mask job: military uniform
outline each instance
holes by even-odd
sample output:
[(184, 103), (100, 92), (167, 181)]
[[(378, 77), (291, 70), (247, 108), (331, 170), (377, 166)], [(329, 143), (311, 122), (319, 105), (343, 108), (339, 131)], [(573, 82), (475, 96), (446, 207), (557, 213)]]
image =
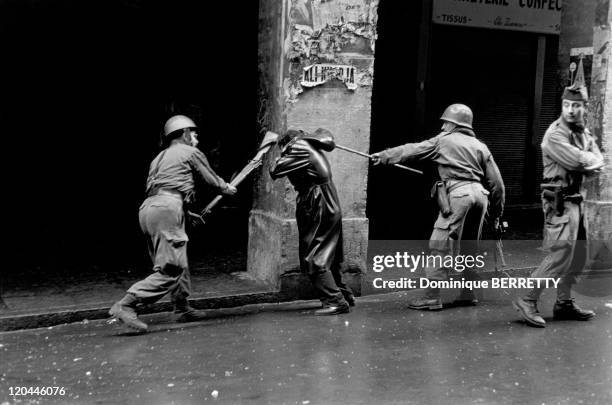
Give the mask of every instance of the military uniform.
[[(456, 126), (451, 132), (443, 132), (432, 138), (419, 143), (410, 143), (383, 151), (375, 154), (381, 164), (391, 164), (415, 161), (431, 161), (437, 163), (439, 176), (446, 186), (450, 213), (439, 213), (430, 238), (429, 245), (431, 255), (457, 255), (460, 251), (464, 254), (476, 254), (484, 220), (487, 210), (492, 218), (499, 218), (503, 212), (505, 197), (504, 184), (498, 168), (488, 147), (476, 138), (471, 126), (471, 110), (462, 105), (451, 105), (447, 111), (456, 106), (467, 109), (469, 113), (469, 120), (460, 122), (461, 126)], [(439, 289), (429, 288), (425, 297), (432, 300), (430, 304), (418, 309), (442, 309), (442, 304), (439, 298)], [(448, 269), (431, 267), (425, 267), (427, 279), (444, 280), (448, 277)], [(466, 270), (463, 276), (469, 279), (475, 277), (471, 271)], [(446, 112), (441, 119), (455, 122), (446, 118)], [(489, 198), (492, 202), (489, 209)]]
[[(543, 247), (549, 253), (531, 276), (541, 278), (561, 278), (557, 290), (557, 302), (554, 309), (555, 318), (589, 319), (595, 314), (591, 311), (584, 311), (575, 306), (571, 297), (571, 287), (576, 281), (576, 277), (581, 273), (586, 261), (585, 230), (583, 204), (585, 193), (583, 186), (584, 175), (603, 165), (603, 158), (593, 138), (582, 122), (570, 123), (561, 117), (550, 125), (545, 134), (541, 145), (543, 160), (543, 183), (542, 204), (544, 215), (544, 238)], [(514, 306), (531, 326), (543, 327), (545, 323), (539, 314), (535, 305), (542, 291), (542, 288), (535, 288), (523, 297), (514, 301)], [(563, 100), (587, 101), (586, 95), (576, 96), (581, 89), (574, 90), (566, 89)]]
[(172, 295), (172, 301), (177, 304), (184, 303), (191, 291), (187, 257), (187, 247), (188, 237), (185, 231), (184, 203), (189, 203), (193, 199), (194, 185), (194, 178), (199, 179), (222, 192), (227, 188), (227, 184), (212, 170), (204, 154), (198, 149), (192, 146), (183, 144), (175, 144), (160, 153), (151, 164), (147, 184), (147, 192), (148, 196), (142, 204), (139, 211), (139, 220), (141, 228), (147, 238), (147, 245), (153, 264), (154, 273), (145, 279), (134, 284), (128, 291), (145, 304), (157, 301), (170, 291)]
[[(586, 260), (585, 244), (576, 242), (585, 239), (586, 234), (584, 223), (583, 201), (585, 193), (581, 186), (585, 168), (603, 158), (594, 140), (587, 129), (575, 133), (560, 117), (546, 131), (541, 145), (543, 154), (544, 174), (543, 183), (557, 185), (565, 190), (563, 198), (563, 214), (557, 212), (553, 200), (548, 197), (543, 197), (542, 202), (545, 219), (544, 232), (544, 247), (551, 253), (533, 273), (531, 277), (562, 277), (557, 291), (559, 300), (570, 299), (571, 286), (575, 283), (575, 277), (581, 272)], [(535, 289), (528, 296), (534, 299), (538, 298), (539, 292)]]
[[(563, 111), (560, 118), (553, 122), (547, 130), (542, 141), (542, 161), (544, 165), (542, 192), (542, 206), (544, 213), (544, 249), (549, 252), (538, 268), (532, 273), (531, 277), (548, 277), (560, 279), (557, 288), (557, 300), (553, 309), (554, 319), (588, 320), (596, 314), (592, 311), (584, 310), (575, 305), (571, 296), (571, 289), (586, 262), (586, 233), (584, 223), (583, 203), (585, 192), (583, 185), (584, 175), (603, 167), (603, 158), (595, 141), (583, 123), (584, 105), (588, 100), (586, 89), (581, 83), (565, 88), (563, 95)], [(544, 327), (546, 323), (538, 311), (537, 302), (543, 288), (534, 288), (523, 297), (519, 297), (513, 301), (513, 305), (529, 326)]]
[(297, 192), (296, 209), (296, 217), (299, 234), (299, 250), (300, 266), (303, 272), (308, 275), (320, 295), (323, 305), (347, 307), (347, 300), (353, 303), (353, 295), (349, 287), (344, 284), (340, 270), (340, 264), (343, 260), (342, 239), (342, 215), (338, 195), (333, 181), (329, 162), (322, 151), (332, 151), (335, 146), (332, 135), (327, 131), (320, 129), (311, 135), (301, 131), (294, 131), (293, 137), (283, 148), (281, 154), (270, 172), (273, 179), (287, 176)]
[(148, 250), (153, 263), (153, 274), (131, 286), (124, 298), (114, 304), (108, 313), (131, 327), (143, 331), (149, 327), (136, 316), (136, 308), (137, 304), (149, 304), (157, 301), (170, 292), (172, 302), (181, 319), (188, 320), (195, 318), (187, 300), (191, 290), (187, 253), (188, 236), (185, 231), (185, 215), (184, 206), (193, 201), (195, 181), (202, 181), (221, 192), (233, 194), (236, 190), (220, 178), (211, 168), (204, 154), (197, 147), (197, 135), (194, 121), (185, 116), (177, 115), (167, 120), (164, 131), (165, 140), (172, 143), (151, 162), (146, 185), (147, 197), (139, 208), (139, 220), (141, 228), (147, 239)]

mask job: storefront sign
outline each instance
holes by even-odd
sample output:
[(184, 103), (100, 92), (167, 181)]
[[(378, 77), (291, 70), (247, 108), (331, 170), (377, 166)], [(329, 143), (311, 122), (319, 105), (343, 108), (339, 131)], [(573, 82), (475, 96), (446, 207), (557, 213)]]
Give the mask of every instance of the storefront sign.
[(562, 0), (434, 0), (433, 13), (432, 18), (434, 23), (452, 25), (532, 32), (550, 34), (560, 34), (560, 25)]

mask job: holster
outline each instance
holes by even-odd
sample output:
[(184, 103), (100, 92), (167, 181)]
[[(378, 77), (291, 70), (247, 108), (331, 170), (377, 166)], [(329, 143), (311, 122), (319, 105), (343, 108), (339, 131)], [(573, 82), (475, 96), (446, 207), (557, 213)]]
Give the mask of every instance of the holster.
[(435, 197), (441, 213), (443, 217), (449, 216), (452, 212), (450, 205), (450, 199), (445, 181), (437, 181), (433, 186), (431, 192), (431, 198)]
[(562, 216), (564, 212), (564, 191), (562, 186), (556, 184), (546, 183), (541, 185), (542, 193), (542, 197), (551, 202), (552, 202), (557, 216)]

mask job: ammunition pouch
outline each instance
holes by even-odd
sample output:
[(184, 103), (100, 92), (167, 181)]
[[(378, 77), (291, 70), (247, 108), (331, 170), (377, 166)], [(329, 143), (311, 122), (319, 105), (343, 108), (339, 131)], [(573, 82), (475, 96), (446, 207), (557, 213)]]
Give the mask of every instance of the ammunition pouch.
[(449, 194), (445, 181), (437, 181), (433, 186), (431, 192), (431, 198), (435, 197), (441, 213), (443, 217), (449, 216), (452, 212), (450, 205), (450, 201)]

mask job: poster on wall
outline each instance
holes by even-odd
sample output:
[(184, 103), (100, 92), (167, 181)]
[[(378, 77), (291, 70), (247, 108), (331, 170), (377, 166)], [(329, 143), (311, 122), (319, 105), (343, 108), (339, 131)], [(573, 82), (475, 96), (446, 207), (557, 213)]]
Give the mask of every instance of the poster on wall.
[(459, 26), (489, 28), (559, 35), (562, 4), (562, 0), (434, 0), (432, 18), (434, 23)]
[(582, 81), (584, 82), (588, 89), (590, 89), (593, 60), (593, 47), (582, 47), (580, 48), (570, 48), (570, 58), (568, 79), (567, 86), (569, 86), (575, 81), (578, 76), (582, 76)]

